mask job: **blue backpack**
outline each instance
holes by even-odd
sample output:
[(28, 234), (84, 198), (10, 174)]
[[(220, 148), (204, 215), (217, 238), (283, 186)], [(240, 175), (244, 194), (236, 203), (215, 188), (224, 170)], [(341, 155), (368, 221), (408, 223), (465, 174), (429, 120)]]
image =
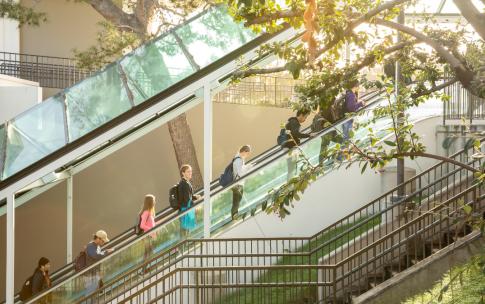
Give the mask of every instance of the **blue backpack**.
[(240, 156), (233, 158), (231, 162), (225, 169), (223, 173), (220, 177), (219, 180), (219, 184), (223, 187), (225, 187), (230, 184), (234, 181), (234, 177), (233, 166), (235, 160)]

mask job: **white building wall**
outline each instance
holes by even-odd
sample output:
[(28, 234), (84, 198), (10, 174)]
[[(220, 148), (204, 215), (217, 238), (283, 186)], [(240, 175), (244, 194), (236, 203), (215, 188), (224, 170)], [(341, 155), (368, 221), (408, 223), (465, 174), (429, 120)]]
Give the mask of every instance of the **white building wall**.
[(0, 124), (1, 124), (32, 107), (36, 104), (42, 102), (42, 89), (38, 83), (25, 80), (0, 74)]

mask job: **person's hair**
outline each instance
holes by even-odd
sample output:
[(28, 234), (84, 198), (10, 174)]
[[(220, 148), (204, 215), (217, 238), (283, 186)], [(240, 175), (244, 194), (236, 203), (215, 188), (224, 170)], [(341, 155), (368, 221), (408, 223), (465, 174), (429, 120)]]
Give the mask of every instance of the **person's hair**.
[(144, 211), (148, 211), (153, 215), (155, 215), (155, 196), (151, 194), (147, 194), (144, 199), (144, 203), (140, 212), (140, 216)]
[(301, 115), (305, 116), (309, 114), (310, 114), (310, 110), (306, 109), (301, 109), (297, 111), (296, 116), (297, 117), (301, 116)]
[(251, 147), (248, 145), (243, 145), (241, 148), (240, 146), (239, 153), (250, 152), (251, 152)]
[(49, 259), (45, 257), (41, 257), (38, 262), (38, 267), (41, 268), (39, 267), (44, 266), (50, 262), (50, 260)]
[(190, 167), (191, 169), (191, 166), (187, 164), (185, 164), (181, 166), (180, 171), (181, 177)]

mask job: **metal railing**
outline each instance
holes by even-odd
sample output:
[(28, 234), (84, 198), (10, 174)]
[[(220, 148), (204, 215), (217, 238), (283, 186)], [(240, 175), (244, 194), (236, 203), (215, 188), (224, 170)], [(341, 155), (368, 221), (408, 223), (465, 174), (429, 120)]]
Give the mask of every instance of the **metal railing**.
[[(360, 295), (369, 289), (369, 279), (380, 278), (384, 281), (389, 273), (400, 272), (432, 254), (436, 250), (442, 249), (472, 231), (464, 222), (463, 205), (469, 205), (476, 213), (484, 210), (484, 196), (481, 192), (481, 186), (474, 184), (447, 199), (437, 199), (417, 205), (414, 210), (410, 210), (406, 200), (382, 209), (369, 218), (381, 218), (381, 223), (360, 234), (345, 238), (345, 234), (358, 228), (354, 227), (336, 237), (346, 239), (345, 243), (340, 245), (332, 252), (325, 253), (322, 264), (312, 263), (311, 257), (317, 253), (316, 248), (303, 252), (293, 251), (287, 246), (289, 252), (280, 251), (273, 253), (234, 253), (230, 246), (216, 246), (219, 244), (236, 240), (211, 240), (203, 242), (193, 249), (193, 254), (185, 256), (185, 263), (179, 262), (168, 271), (160, 271), (142, 285), (125, 289), (123, 294), (106, 298), (107, 293), (102, 291), (93, 298), (89, 299), (88, 303), (114, 302), (119, 303), (296, 303), (349, 303), (352, 296)], [(259, 240), (238, 240), (238, 242), (261, 242), (261, 247), (268, 248), (276, 240)], [(272, 265), (270, 259), (278, 256), (283, 263)], [(291, 242), (291, 239), (280, 239), (279, 242)]]
[[(427, 208), (431, 208), (434, 202), (441, 202), (447, 200), (471, 187), (474, 180), (472, 174), (464, 169), (453, 164), (441, 162), (397, 187), (314, 235), (310, 237), (240, 239), (208, 239), (186, 240), (112, 280), (95, 293), (76, 303), (100, 303), (126, 300), (135, 303), (147, 303), (147, 295), (159, 292), (154, 290), (166, 284), (159, 284), (161, 279), (175, 282), (174, 276), (180, 278), (195, 272), (197, 277), (209, 267), (249, 267), (243, 278), (259, 278), (274, 267), (302, 265), (315, 265), (324, 258), (328, 263), (342, 260), (349, 256), (359, 243), (358, 247), (369, 246), (375, 241), (399, 229), (401, 219), (406, 218), (411, 221)], [(452, 155), (453, 159), (476, 166), (480, 166), (480, 160), (474, 160), (470, 158), (472, 151), (468, 150)], [(316, 282), (317, 271), (322, 267), (316, 266), (309, 278), (313, 279), (313, 287), (328, 287), (327, 280), (335, 280), (330, 273), (323, 270), (325, 279), (321, 282)], [(178, 282), (171, 290), (186, 293), (187, 282)], [(406, 206), (413, 201), (418, 208), (418, 213), (410, 213), (402, 206)], [(404, 187), (408, 196), (396, 200), (399, 187)], [(205, 268), (192, 271), (179, 269), (195, 266)], [(234, 273), (237, 269), (225, 269), (235, 277), (239, 277)], [(226, 290), (225, 298), (234, 291)], [(164, 301), (172, 303), (168, 294)], [(310, 293), (316, 298), (316, 288)], [(251, 282), (246, 288), (254, 287), (253, 280)], [(301, 277), (298, 282), (284, 282), (289, 284), (301, 282)], [(140, 284), (148, 287), (141, 289)], [(269, 268), (260, 269), (261, 265)], [(180, 295), (173, 297), (180, 300)], [(256, 267), (253, 273), (251, 267)]]
[(274, 107), (286, 108), (290, 107), (290, 101), (293, 95), (295, 97), (295, 86), (303, 82), (300, 80), (295, 80), (288, 76), (270, 76), (260, 75), (241, 80), (239, 83), (231, 85), (214, 96), (214, 101), (220, 103), (247, 105), (267, 106)]
[(76, 61), (72, 59), (59, 57), (33, 55), (17, 53), (4, 52), (0, 52), (0, 74), (11, 76), (36, 82), (42, 87), (64, 89), (85, 78), (90, 75), (92, 71), (77, 68)]
[(485, 120), (485, 99), (476, 96), (472, 94), (466, 89), (462, 87), (461, 83), (457, 82), (447, 87), (442, 91), (450, 97), (450, 100), (443, 103), (443, 116), (444, 124), (448, 120), (464, 120), (472, 124), (474, 120)]

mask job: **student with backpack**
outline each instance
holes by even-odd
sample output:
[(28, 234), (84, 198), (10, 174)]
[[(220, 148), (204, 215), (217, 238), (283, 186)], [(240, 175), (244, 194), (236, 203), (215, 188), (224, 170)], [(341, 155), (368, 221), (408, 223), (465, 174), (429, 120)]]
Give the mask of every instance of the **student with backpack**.
[[(49, 276), (50, 262), (48, 258), (42, 257), (38, 260), (38, 265), (35, 270), (32, 276), (27, 279), (23, 285), (19, 295), (20, 300), (25, 301), (39, 293), (51, 287), (51, 281)], [(47, 301), (42, 301), (38, 303), (44, 303)]]
[[(284, 143), (279, 137), (278, 142), (282, 143), (282, 147), (289, 149), (289, 154), (287, 158), (287, 162), (288, 170), (287, 179), (288, 181), (296, 175), (297, 169), (297, 165), (300, 151), (294, 148), (300, 145), (301, 139), (309, 138), (315, 135), (312, 133), (309, 134), (300, 132), (301, 124), (305, 122), (311, 112), (307, 109), (301, 109), (297, 111), (297, 112), (295, 117), (290, 117), (285, 125), (285, 129), (288, 136), (288, 138)], [(280, 133), (280, 137), (283, 135)]]
[[(251, 151), (251, 147), (249, 145), (245, 145), (240, 148), (238, 152), (227, 167), (224, 172), (221, 176), (219, 180), (219, 184), (224, 187), (238, 180), (248, 171), (251, 166), (245, 164), (246, 159), (248, 159), (250, 155)], [(233, 220), (236, 218), (238, 212), (239, 206), (243, 196), (243, 183), (238, 184), (233, 186), (231, 190), (233, 194), (232, 206), (231, 211), (231, 216)]]
[[(358, 98), (359, 83), (360, 82), (356, 81), (352, 83), (352, 88), (347, 90), (345, 96), (345, 104), (344, 102), (346, 113), (355, 113), (366, 105), (363, 101), (359, 101)], [(353, 127), (353, 119), (349, 119), (348, 121), (342, 124), (343, 134), (344, 140), (348, 140), (350, 132)]]
[[(136, 233), (137, 235), (141, 235), (148, 232), (150, 230), (155, 226), (155, 210), (156, 200), (155, 196), (151, 194), (146, 194), (144, 200), (144, 202), (140, 211), (138, 214), (138, 219)], [(144, 259), (147, 260), (150, 256), (153, 250), (153, 236), (149, 234), (144, 239)], [(144, 273), (148, 272), (148, 268), (144, 268)]]
[[(108, 249), (104, 250), (100, 247), (109, 242), (107, 234), (104, 230), (98, 230), (93, 236), (93, 240), (87, 244), (84, 251), (85, 253), (85, 267), (89, 267), (90, 265), (94, 264), (103, 258), (109, 253), (113, 252), (113, 249)], [(86, 289), (88, 294), (93, 292), (102, 285), (100, 270), (97, 267), (86, 273)]]
[[(202, 197), (199, 195), (193, 195), (193, 189), (191, 184), (192, 174), (192, 167), (186, 164), (180, 167), (181, 180), (178, 185), (178, 200), (180, 204), (179, 213), (182, 213), (189, 209), (193, 206), (193, 202), (200, 199)], [(180, 219), (180, 226), (182, 238), (188, 236), (189, 232), (196, 227), (196, 219), (195, 210), (193, 209), (184, 214)]]

